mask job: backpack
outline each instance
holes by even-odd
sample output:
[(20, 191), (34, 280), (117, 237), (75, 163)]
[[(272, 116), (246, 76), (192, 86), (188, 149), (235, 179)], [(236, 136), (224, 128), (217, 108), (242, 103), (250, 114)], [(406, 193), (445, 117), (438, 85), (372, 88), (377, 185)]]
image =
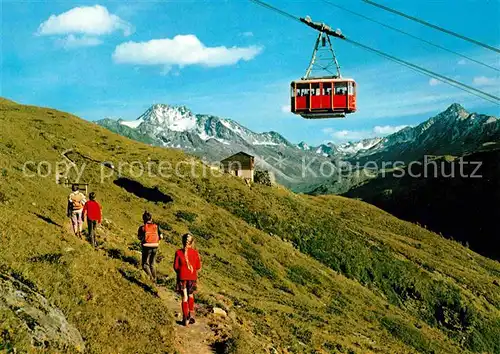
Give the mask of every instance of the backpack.
[(72, 207), (73, 210), (79, 210), (83, 209), (84, 205), (82, 196), (77, 194), (78, 195), (73, 195), (71, 199)]
[(145, 235), (144, 239), (144, 243), (158, 243), (160, 240), (158, 233), (158, 227), (156, 224), (150, 223), (146, 223), (143, 227)]

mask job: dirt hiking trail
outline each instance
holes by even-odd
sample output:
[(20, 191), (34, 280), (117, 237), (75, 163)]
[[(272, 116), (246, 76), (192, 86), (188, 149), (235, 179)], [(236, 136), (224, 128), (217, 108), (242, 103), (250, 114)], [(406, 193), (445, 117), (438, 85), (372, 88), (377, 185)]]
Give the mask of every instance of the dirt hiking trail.
[(207, 318), (198, 311), (196, 313), (196, 323), (191, 325), (188, 327), (184, 327), (181, 323), (182, 318), (180, 304), (181, 297), (173, 293), (173, 292), (162, 287), (157, 287), (158, 295), (163, 301), (167, 307), (175, 316), (176, 323), (174, 324), (175, 338), (175, 345), (180, 354), (214, 354), (216, 352), (211, 344), (215, 341), (214, 334), (210, 326)]

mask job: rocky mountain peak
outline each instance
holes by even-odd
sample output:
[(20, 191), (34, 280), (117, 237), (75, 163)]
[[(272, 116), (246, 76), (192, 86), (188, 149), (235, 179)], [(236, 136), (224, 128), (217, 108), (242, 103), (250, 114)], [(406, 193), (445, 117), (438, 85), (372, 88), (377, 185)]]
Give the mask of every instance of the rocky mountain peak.
[(174, 131), (186, 131), (195, 128), (196, 124), (196, 117), (186, 106), (174, 106), (163, 104), (154, 104), (142, 115), (136, 120), (148, 124), (153, 125), (161, 129), (166, 129)]
[(306, 150), (304, 151), (310, 150), (310, 147), (306, 142), (302, 141), (298, 144), (297, 143), (297, 147), (302, 150)]
[(448, 107), (445, 111), (438, 115), (438, 116), (450, 118), (453, 117), (453, 118), (464, 119), (468, 117), (469, 117), (469, 112), (467, 112), (463, 106), (457, 103), (454, 103)]

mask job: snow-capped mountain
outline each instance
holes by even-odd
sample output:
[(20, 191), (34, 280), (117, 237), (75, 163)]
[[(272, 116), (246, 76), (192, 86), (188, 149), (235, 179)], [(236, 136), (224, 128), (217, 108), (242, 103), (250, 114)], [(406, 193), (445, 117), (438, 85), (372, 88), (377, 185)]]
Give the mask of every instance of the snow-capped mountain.
[(138, 130), (153, 138), (160, 140), (163, 146), (187, 149), (194, 149), (199, 148), (200, 142), (206, 142), (211, 139), (225, 145), (238, 144), (261, 145), (278, 145), (291, 146), (291, 143), (275, 132), (256, 133), (242, 126), (236, 122), (230, 119), (225, 119), (210, 115), (193, 114), (191, 110), (184, 106), (174, 106), (162, 104), (155, 104), (146, 111), (136, 121), (120, 121), (121, 124), (130, 128)]
[(474, 151), (487, 141), (500, 141), (500, 119), (496, 117), (468, 112), (460, 105), (455, 103), (443, 112), (414, 127), (407, 127), (386, 137), (378, 137), (336, 145), (330, 143), (321, 145), (315, 148), (316, 153), (324, 156), (337, 157), (342, 157), (346, 159), (372, 159), (381, 160), (394, 159), (398, 157), (404, 161), (421, 157), (426, 154), (437, 155), (447, 154), (454, 155), (461, 155), (465, 153)]
[[(357, 166), (362, 166), (369, 162), (374, 162), (381, 168), (389, 162), (389, 165), (401, 162), (406, 165), (412, 161), (421, 161), (426, 156), (443, 156), (447, 155), (458, 156), (468, 155), (491, 145), (498, 145), (500, 141), (500, 119), (492, 116), (467, 112), (460, 104), (454, 104), (441, 113), (414, 127), (408, 127), (381, 139), (371, 139), (371, 141), (360, 142), (338, 147), (339, 152), (345, 154), (342, 158), (353, 164), (355, 161)], [(314, 194), (338, 194), (345, 193), (358, 184), (365, 183), (368, 178), (363, 174), (355, 174), (363, 178), (354, 179), (344, 178), (341, 184), (335, 179), (316, 185), (312, 185), (308, 192)], [(365, 148), (356, 149), (361, 146)]]
[(302, 141), (298, 144), (297, 143), (297, 148), (304, 151), (308, 151), (312, 149), (311, 148), (306, 142)]
[(453, 155), (458, 156), (473, 152), (480, 148), (484, 143), (500, 141), (500, 119), (493, 116), (467, 112), (461, 105), (455, 103), (441, 113), (414, 127), (407, 127), (382, 139), (368, 150), (363, 150), (352, 157), (364, 160), (387, 160), (394, 161), (398, 160), (407, 162), (418, 159), (425, 155)]
[(319, 146), (314, 148), (315, 153), (325, 157), (327, 157), (335, 155), (338, 151), (337, 147), (332, 143), (331, 142), (326, 144), (322, 144)]
[(313, 151), (298, 148), (278, 133), (270, 132), (256, 133), (232, 120), (209, 115), (195, 114), (185, 106), (174, 106), (162, 104), (155, 104), (143, 113), (137, 120), (131, 121), (104, 119), (96, 123), (124, 136), (147, 143), (172, 148), (178, 148), (203, 158), (211, 162), (216, 162), (233, 154), (242, 151), (254, 155), (258, 166), (274, 172), (278, 181), (289, 186), (297, 185), (308, 179), (303, 176), (302, 165), (303, 159), (306, 155), (314, 162), (308, 166), (312, 169), (319, 168), (320, 164), (327, 159), (323, 157), (318, 158)]
[(377, 147), (377, 145), (384, 139), (376, 137), (378, 138), (365, 139), (355, 142), (350, 142), (342, 144), (337, 146), (337, 151), (345, 155), (351, 156), (361, 152), (364, 152)]

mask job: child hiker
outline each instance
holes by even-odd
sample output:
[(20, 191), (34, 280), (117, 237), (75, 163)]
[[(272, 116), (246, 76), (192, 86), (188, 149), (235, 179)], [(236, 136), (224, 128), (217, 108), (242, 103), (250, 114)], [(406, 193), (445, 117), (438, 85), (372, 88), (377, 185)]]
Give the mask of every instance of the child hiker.
[(138, 237), (141, 242), (142, 248), (142, 267), (143, 269), (153, 281), (156, 281), (155, 259), (159, 245), (160, 240), (163, 238), (159, 226), (152, 221), (152, 215), (146, 211), (143, 215), (143, 220), (144, 224), (138, 229)]
[(96, 196), (94, 192), (89, 193), (89, 201), (84, 205), (82, 218), (85, 219), (85, 216), (87, 216), (88, 230), (88, 236), (91, 243), (93, 247), (97, 247), (95, 236), (95, 231), (98, 223), (100, 224), (102, 221), (101, 205), (95, 200)]
[(194, 294), (197, 289), (197, 273), (201, 268), (201, 263), (199, 253), (194, 248), (194, 237), (188, 233), (182, 236), (183, 249), (176, 250), (174, 264), (174, 269), (177, 274), (177, 283), (176, 290), (182, 295), (182, 301), (183, 325), (186, 326), (195, 323), (194, 314)]

